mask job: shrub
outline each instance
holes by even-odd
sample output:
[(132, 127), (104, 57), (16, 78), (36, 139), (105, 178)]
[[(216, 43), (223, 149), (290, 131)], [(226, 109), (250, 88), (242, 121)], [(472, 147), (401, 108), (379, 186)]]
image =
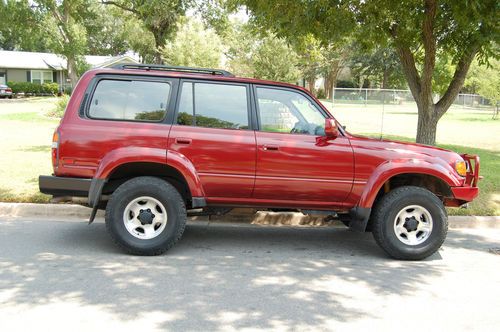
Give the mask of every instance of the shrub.
[(63, 116), (69, 100), (70, 98), (68, 95), (64, 94), (60, 97), (59, 97), (56, 103), (54, 108), (47, 113), (47, 116), (52, 117), (62, 118)]
[(344, 80), (339, 80), (337, 83), (336, 87), (339, 88), (356, 88), (358, 87), (357, 84), (352, 81)]
[(8, 82), (8, 86), (12, 88), (13, 93), (22, 93), (35, 95), (48, 94), (52, 94), (54, 95), (58, 93), (59, 89), (59, 85), (56, 83), (46, 83), (40, 84), (28, 82)]
[(42, 92), (45, 93), (54, 94), (54, 95), (58, 93), (59, 89), (59, 85), (56, 83), (45, 83), (41, 85), (42, 87)]
[(326, 94), (324, 89), (323, 88), (319, 88), (316, 94), (316, 97), (319, 99), (324, 99), (326, 98)]

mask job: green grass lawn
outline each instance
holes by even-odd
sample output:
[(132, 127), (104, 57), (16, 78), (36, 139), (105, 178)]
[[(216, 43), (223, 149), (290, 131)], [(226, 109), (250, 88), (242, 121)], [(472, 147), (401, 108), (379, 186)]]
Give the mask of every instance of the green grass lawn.
[[(21, 202), (48, 202), (51, 197), (38, 192), (38, 174), (52, 174), (50, 150), (52, 134), (59, 120), (46, 116), (55, 106), (56, 98), (31, 98), (33, 99), (0, 101), (0, 183), (0, 201)], [(438, 145), (456, 152), (478, 154), (481, 158), (481, 175), (485, 177), (479, 184), (481, 192), (479, 197), (470, 205), (470, 209), (449, 209), (450, 214), (459, 215), (500, 215), (500, 120), (491, 120), (491, 114), (483, 111), (453, 109), (441, 119), (438, 131)], [(333, 112), (348, 129), (355, 133), (375, 133), (370, 136), (378, 137), (380, 110), (369, 106), (365, 108), (355, 105), (333, 105)], [(414, 136), (412, 128), (416, 127), (416, 109), (402, 107), (384, 110), (384, 138), (412, 141)]]
[(23, 100), (12, 100), (0, 102), (0, 148), (1, 152), (0, 157), (0, 201), (17, 202), (48, 202), (51, 197), (38, 192), (38, 174), (52, 174), (50, 149), (52, 134), (59, 121), (45, 116), (54, 106), (56, 98), (35, 98)]

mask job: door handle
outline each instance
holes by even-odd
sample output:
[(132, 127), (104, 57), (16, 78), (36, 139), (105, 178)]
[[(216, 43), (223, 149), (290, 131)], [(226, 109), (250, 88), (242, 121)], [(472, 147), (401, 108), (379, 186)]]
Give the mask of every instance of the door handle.
[(187, 145), (191, 144), (192, 140), (193, 139), (187, 138), (176, 138), (175, 141), (176, 144), (180, 144)]
[(279, 149), (280, 148), (276, 145), (263, 145), (263, 147), (262, 147), (264, 151), (278, 151)]

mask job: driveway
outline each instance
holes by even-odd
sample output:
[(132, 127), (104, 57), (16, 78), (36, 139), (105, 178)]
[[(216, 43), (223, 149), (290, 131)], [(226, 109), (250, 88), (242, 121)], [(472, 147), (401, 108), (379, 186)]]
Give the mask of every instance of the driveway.
[(343, 228), (329, 227), (311, 228), (268, 227), (247, 225), (190, 223), (181, 242), (165, 255), (157, 257), (135, 257), (122, 254), (111, 242), (101, 221), (89, 226), (83, 221), (66, 221), (5, 219), (0, 220), (0, 331), (145, 331), (176, 330), (209, 331), (253, 330), (314, 331), (322, 330), (351, 331), (403, 330), (408, 331), (498, 330), (500, 323), (500, 255), (494, 254), (491, 249), (500, 247), (500, 229), (451, 229), (447, 241), (440, 251), (424, 262), (404, 262), (388, 259), (373, 241), (371, 235), (355, 233)]

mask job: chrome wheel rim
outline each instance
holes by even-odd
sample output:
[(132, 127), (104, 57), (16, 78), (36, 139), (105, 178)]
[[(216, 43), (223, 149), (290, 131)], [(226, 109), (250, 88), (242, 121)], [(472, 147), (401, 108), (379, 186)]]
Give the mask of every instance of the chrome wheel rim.
[(126, 229), (134, 237), (145, 240), (157, 237), (165, 228), (168, 220), (167, 216), (167, 212), (163, 204), (155, 198), (148, 196), (141, 196), (131, 201), (126, 207), (123, 214), (123, 221)]
[(433, 224), (433, 220), (431, 215), (428, 210), (421, 206), (417, 205), (411, 205), (406, 207), (405, 207), (399, 211), (394, 221), (394, 231), (398, 240), (407, 245), (414, 246), (421, 244), (427, 240), (432, 232)]

